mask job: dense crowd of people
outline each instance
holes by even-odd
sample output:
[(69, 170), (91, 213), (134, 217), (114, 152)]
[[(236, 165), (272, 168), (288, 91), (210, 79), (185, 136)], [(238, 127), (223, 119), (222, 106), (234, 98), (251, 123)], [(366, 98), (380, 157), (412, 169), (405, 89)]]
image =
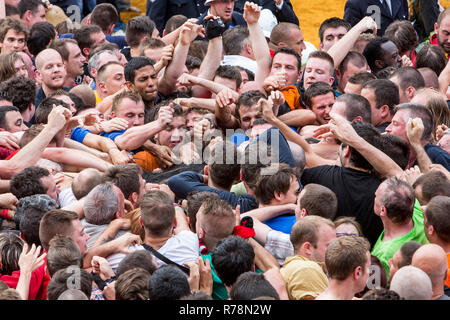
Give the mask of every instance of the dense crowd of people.
[[(320, 48), (305, 41), (290, 0), (237, 0), (147, 1), (147, 12), (123, 23), (120, 14), (131, 5), (125, 1), (82, 0), (7, 0), (0, 19), (0, 300), (450, 300), (450, 62), (450, 9), (443, 9), (437, 0), (401, 1), (378, 0), (375, 11), (372, 1), (347, 0), (343, 16), (325, 19), (319, 27)], [(69, 18), (74, 6), (79, 8), (79, 22)]]

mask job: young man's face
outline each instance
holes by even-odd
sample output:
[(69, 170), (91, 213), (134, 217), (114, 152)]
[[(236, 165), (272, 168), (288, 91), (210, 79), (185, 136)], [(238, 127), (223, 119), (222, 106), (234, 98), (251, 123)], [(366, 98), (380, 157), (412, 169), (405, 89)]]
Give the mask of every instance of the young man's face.
[(312, 249), (312, 255), (311, 260), (317, 262), (325, 262), (325, 256), (326, 250), (329, 244), (335, 239), (336, 239), (336, 232), (335, 228), (332, 227), (327, 225), (324, 225), (319, 228), (316, 247)]
[(240, 107), (239, 114), (240, 112), (241, 129), (245, 131), (252, 128), (253, 126), (253, 122), (257, 119), (261, 118), (262, 116), (260, 112), (256, 106), (256, 104), (250, 107), (249, 107), (242, 105)]
[(62, 88), (65, 80), (66, 73), (66, 69), (62, 59), (60, 55), (56, 52), (50, 52), (46, 54), (44, 62), (42, 66), (39, 70), (39, 74), (42, 81), (40, 81), (52, 90), (57, 90)]
[(328, 28), (324, 30), (322, 42), (321, 41), (320, 46), (321, 50), (326, 52), (337, 42), (347, 33), (347, 29), (345, 27), (341, 26), (340, 27), (334, 28)]
[(203, 114), (198, 113), (195, 111), (190, 111), (186, 116), (186, 124), (187, 130), (192, 130), (197, 122), (201, 120), (203, 118)]
[(294, 50), (299, 54), (300, 58), (302, 57), (302, 51), (306, 49), (306, 46), (304, 42), (304, 38), (303, 34), (301, 30), (297, 28), (292, 28), (289, 32), (289, 38), (287, 41), (287, 46)]
[(104, 82), (106, 91), (108, 96), (113, 94), (117, 92), (122, 88), (125, 83), (124, 71), (124, 67), (120, 65), (116, 64), (114, 64), (109, 66), (108, 65), (106, 81)]
[(376, 99), (374, 90), (371, 88), (365, 88), (361, 90), (361, 95), (369, 101), (371, 108), (371, 121), (372, 125), (377, 126), (381, 124), (383, 120), (381, 116), (381, 110), (376, 108)]
[(24, 50), (26, 44), (25, 39), (25, 34), (22, 32), (17, 32), (13, 29), (9, 29), (6, 34), (4, 39), (2, 43), (0, 43), (1, 49), (1, 54), (5, 54), (13, 52), (19, 52)]
[(229, 23), (232, 19), (232, 14), (234, 9), (234, 5), (235, 1), (233, 0), (214, 0), (216, 1), (210, 3), (210, 11), (212, 15), (220, 17), (224, 23)]
[(186, 122), (185, 118), (181, 116), (176, 116), (178, 117), (174, 117), (170, 124), (163, 130), (158, 133), (157, 138), (158, 144), (161, 145), (170, 147), (172, 150), (176, 146), (183, 141), (184, 134), (186, 129)]
[(70, 97), (71, 96), (65, 95), (61, 95), (59, 96), (53, 96), (53, 98), (60, 100), (68, 104), (69, 106), (69, 110), (73, 116), (76, 112), (75, 103), (73, 101)]
[(305, 90), (312, 84), (318, 82), (324, 82), (330, 85), (332, 84), (334, 79), (331, 75), (332, 70), (330, 70), (330, 65), (328, 61), (320, 58), (311, 57), (313, 58), (309, 58), (306, 64), (304, 72), (304, 86)]
[(300, 190), (299, 184), (297, 178), (293, 177), (292, 176), (290, 186), (288, 190), (284, 195), (284, 197), (283, 204), (287, 204), (292, 203), (292, 204), (296, 203), (298, 195), (299, 195), (300, 191), (299, 188)]
[(21, 132), (27, 129), (27, 128), (24, 123), (23, 120), (21, 113), (17, 111), (8, 111), (5, 116), (6, 124), (8, 131), (12, 133), (19, 132)]
[(317, 121), (320, 125), (329, 123), (330, 117), (330, 112), (335, 102), (335, 98), (334, 93), (330, 92), (329, 93), (322, 95), (316, 96), (311, 99), (312, 103), (311, 109), (316, 115), (316, 119)]
[(402, 66), (402, 59), (399, 53), (397, 46), (391, 41), (387, 41), (381, 45), (381, 47), (383, 54), (382, 60), (384, 64), (384, 68), (391, 66), (395, 66), (399, 68)]
[(60, 191), (59, 187), (56, 185), (55, 180), (54, 180), (52, 175), (48, 175), (50, 176), (44, 176), (40, 178), (42, 184), (47, 190), (46, 194), (51, 198), (58, 202), (58, 195)]
[(237, 89), (236, 81), (231, 79), (225, 78), (219, 76), (215, 76), (213, 81), (217, 83), (221, 84), (233, 90), (233, 91), (237, 91), (238, 87)]
[(128, 124), (128, 129), (135, 126), (143, 125), (144, 123), (145, 108), (142, 101), (138, 102), (138, 103), (128, 98), (124, 98), (120, 103), (116, 111), (113, 113), (113, 117), (121, 118), (127, 120)]
[(67, 74), (73, 77), (83, 74), (84, 70), (84, 65), (86, 61), (86, 59), (82, 54), (80, 49), (79, 46), (73, 43), (67, 43), (66, 45), (69, 52), (69, 56), (67, 62)]
[(85, 231), (83, 225), (79, 219), (74, 219), (76, 220), (72, 220), (72, 226), (73, 232), (71, 237), (77, 245), (83, 257), (87, 250), (87, 241), (88, 241), (90, 237)]
[(136, 70), (135, 73), (134, 83), (133, 84), (135, 88), (141, 96), (144, 101), (149, 102), (153, 102), (157, 95), (158, 84), (158, 80), (157, 75), (153, 66), (149, 65)]
[(290, 54), (283, 53), (279, 53), (274, 56), (271, 69), (271, 75), (278, 73), (286, 73), (286, 86), (292, 85), (296, 83), (298, 79), (299, 75), (298, 62), (295, 56)]
[(343, 93), (344, 93), (349, 78), (355, 74), (361, 72), (367, 71), (367, 66), (359, 67), (355, 66), (351, 61), (347, 64), (347, 66), (343, 73), (338, 78), (338, 88), (342, 94)]
[(30, 29), (35, 23), (40, 22), (45, 22), (46, 20), (46, 11), (44, 6), (43, 5), (39, 5), (37, 9), (36, 13), (30, 12), (29, 19), (29, 21), (25, 21), (27, 28)]

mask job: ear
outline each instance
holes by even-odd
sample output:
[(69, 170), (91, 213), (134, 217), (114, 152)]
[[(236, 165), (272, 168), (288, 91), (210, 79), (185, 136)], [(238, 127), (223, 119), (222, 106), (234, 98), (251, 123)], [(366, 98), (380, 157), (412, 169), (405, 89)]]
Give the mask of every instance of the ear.
[(374, 65), (375, 63), (375, 65), (378, 69), (382, 69), (384, 68), (384, 64), (383, 61), (379, 60), (375, 60)]
[(351, 151), (350, 147), (347, 145), (343, 151), (344, 157), (348, 158), (349, 156), (350, 158)]
[(198, 237), (199, 239), (203, 239), (205, 235), (205, 232), (204, 231), (201, 227), (196, 230), (197, 232)]
[(289, 46), (284, 42), (280, 41), (277, 45), (278, 47), (287, 46)]
[(106, 94), (107, 92), (106, 88), (106, 84), (102, 81), (103, 82), (99, 82), (97, 85), (97, 90), (101, 90), (102, 93)]
[(312, 254), (312, 249), (313, 247), (311, 243), (309, 242), (304, 242), (301, 247), (301, 250), (308, 256), (307, 258), (311, 256)]
[(41, 76), (40, 71), (36, 69), (35, 72), (35, 76), (37, 81), (42, 82), (42, 80)]
[(426, 234), (430, 236), (432, 236), (435, 232), (434, 227), (432, 225), (428, 225), (428, 227), (426, 229)]
[(162, 33), (162, 37), (166, 36), (166, 29), (164, 29)]
[(209, 166), (207, 165), (205, 165), (204, 170), (204, 174), (208, 176), (209, 176)]
[(353, 276), (355, 280), (360, 278), (362, 275), (362, 271), (363, 271), (361, 267), (362, 266), (359, 266), (355, 268), (353, 272)]
[(302, 210), (301, 208), (300, 217), (302, 218), (308, 216), (307, 210), (303, 208)]
[(173, 226), (174, 230), (177, 226), (177, 221), (175, 217), (174, 219)]
[(90, 49), (88, 48), (84, 48), (82, 51), (83, 55), (87, 57), (89, 57), (89, 55)]
[(140, 215), (139, 220), (139, 224), (142, 229), (143, 227), (143, 225), (142, 218)]
[(114, 216), (116, 218), (114, 219), (118, 219), (121, 218), (120, 213), (121, 212), (117, 211)]
[(341, 74), (339, 70), (337, 69), (335, 70), (336, 74), (336, 77), (339, 81), (341, 78)]
[(278, 201), (282, 201), (284, 198), (284, 194), (280, 192), (276, 192), (276, 190), (273, 195), (273, 198)]
[(334, 77), (330, 77), (329, 80), (329, 85), (332, 86), (334, 81)]
[(405, 93), (409, 100), (411, 100), (415, 95), (416, 91), (414, 87), (411, 86), (409, 87), (405, 90)]
[(384, 105), (380, 107), (381, 114), (382, 118), (387, 118), (389, 115), (390, 114), (389, 107), (388, 105)]
[(381, 209), (380, 216), (387, 216), (387, 210), (385, 206), (381, 206)]
[(363, 120), (361, 116), (356, 116), (352, 121), (352, 122), (355, 121), (363, 122)]
[(114, 30), (115, 25), (113, 23), (109, 28), (107, 32), (109, 33), (107, 34), (112, 34)]
[(245, 50), (249, 55), (253, 55), (253, 50), (251, 45), (250, 44), (246, 44), (245, 46)]
[(133, 83), (129, 81), (126, 81), (125, 83), (125, 87), (126, 86), (128, 90), (133, 91), (134, 91), (135, 87)]
[(136, 204), (136, 203), (138, 199), (138, 194), (137, 192), (133, 192), (129, 197), (129, 199), (127, 199), (133, 203), (131, 204)]

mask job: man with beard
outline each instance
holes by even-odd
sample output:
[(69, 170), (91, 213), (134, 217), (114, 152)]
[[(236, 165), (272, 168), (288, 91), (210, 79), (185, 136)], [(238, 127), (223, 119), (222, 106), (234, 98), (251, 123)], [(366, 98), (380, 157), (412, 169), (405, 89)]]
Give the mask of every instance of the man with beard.
[(446, 10), (442, 12), (439, 16), (437, 21), (434, 26), (435, 33), (430, 37), (430, 43), (434, 45), (438, 45), (445, 51), (447, 58), (450, 51), (450, 9), (446, 9)]

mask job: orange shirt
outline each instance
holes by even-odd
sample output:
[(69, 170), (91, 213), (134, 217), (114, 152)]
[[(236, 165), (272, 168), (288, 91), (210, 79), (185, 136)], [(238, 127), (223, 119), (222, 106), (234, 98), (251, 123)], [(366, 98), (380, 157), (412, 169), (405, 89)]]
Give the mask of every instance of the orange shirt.
[(445, 285), (448, 287), (450, 287), (450, 253), (447, 254), (448, 270), (449, 268), (448, 272), (447, 281), (446, 279)]

